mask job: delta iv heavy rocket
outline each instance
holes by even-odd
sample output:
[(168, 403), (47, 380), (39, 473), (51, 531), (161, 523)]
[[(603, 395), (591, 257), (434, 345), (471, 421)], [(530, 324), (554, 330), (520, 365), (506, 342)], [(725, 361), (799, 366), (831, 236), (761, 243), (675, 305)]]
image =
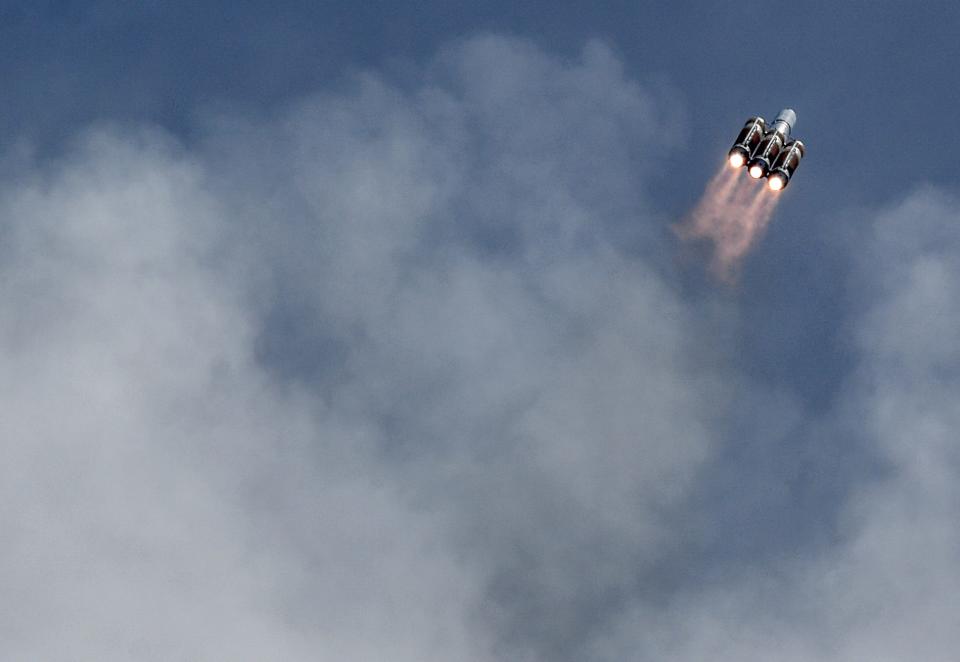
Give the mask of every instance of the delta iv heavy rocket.
[(791, 109), (784, 109), (777, 116), (772, 125), (768, 127), (762, 117), (755, 117), (748, 119), (729, 152), (728, 157), (730, 165), (736, 168), (746, 166), (751, 177), (758, 179), (766, 177), (769, 188), (775, 191), (781, 190), (787, 186), (805, 153), (805, 147), (800, 140), (790, 140), (790, 133), (796, 122), (796, 113)]

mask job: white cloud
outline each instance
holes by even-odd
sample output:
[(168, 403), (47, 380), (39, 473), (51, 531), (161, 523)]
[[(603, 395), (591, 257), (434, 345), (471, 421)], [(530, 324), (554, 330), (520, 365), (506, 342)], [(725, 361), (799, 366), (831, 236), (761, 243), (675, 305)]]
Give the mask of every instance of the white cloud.
[(696, 318), (652, 265), (630, 259), (611, 246), (610, 232), (643, 218), (645, 202), (636, 191), (634, 161), (661, 143), (649, 100), (604, 47), (591, 43), (580, 58), (564, 63), (520, 41), (483, 36), (452, 47), (426, 67), (421, 81), (401, 88), (369, 74), (348, 91), (309, 100), (272, 121), (213, 120), (203, 144), (188, 151), (153, 131), (91, 130), (67, 158), (35, 167), (4, 188), (0, 206), (4, 243), (0, 274), (0, 415), (4, 444), (1, 575), (5, 659), (518, 659), (523, 648), (543, 651), (581, 618), (584, 604), (598, 604), (640, 565), (665, 554), (671, 535), (668, 517), (708, 450), (707, 418), (696, 400), (711, 392), (713, 378), (685, 359)]
[(956, 514), (960, 501), (960, 454), (956, 442), (960, 416), (960, 376), (955, 361), (956, 329), (960, 327), (960, 223), (956, 201), (932, 190), (920, 191), (892, 209), (877, 214), (874, 225), (851, 247), (857, 262), (850, 290), (850, 327), (859, 363), (836, 407), (839, 418), (830, 431), (837, 444), (856, 443), (842, 433), (853, 428), (865, 437), (882, 469), (874, 479), (856, 485), (841, 511), (839, 542), (814, 554), (804, 548), (703, 590), (674, 596), (668, 609), (655, 611), (642, 601), (593, 645), (594, 659), (664, 659), (687, 660), (827, 660), (839, 662), (917, 659), (945, 661), (955, 659), (960, 637), (957, 597), (960, 592), (960, 534)]
[(487, 576), (481, 610), (501, 634), (542, 651), (589, 628), (584, 615), (599, 610), (676, 544), (671, 517), (709, 451), (709, 424), (719, 407), (718, 377), (688, 358), (700, 347), (697, 312), (689, 310), (654, 262), (632, 258), (616, 248), (613, 239), (634, 225), (651, 254), (668, 233), (650, 221), (635, 165), (663, 148), (662, 129), (641, 89), (624, 78), (617, 60), (602, 46), (590, 44), (579, 61), (562, 63), (518, 41), (485, 36), (442, 53), (412, 90), (400, 91), (375, 78), (362, 79), (351, 96), (311, 100), (270, 126), (222, 122), (211, 147), (239, 225), (263, 246), (275, 278), (260, 299), (286, 301), (313, 330), (304, 342), (277, 353), (290, 356), (324, 347), (305, 379), (337, 410), (380, 429), (382, 451), (415, 501), (444, 515), (459, 552)]
[(0, 555), (5, 659), (314, 659), (316, 655), (360, 659), (446, 659), (446, 654), (473, 655), (462, 606), (475, 587), (470, 573), (446, 553), (429, 516), (403, 506), (391, 481), (363, 458), (372, 432), (341, 421), (316, 399), (284, 393), (266, 379), (251, 353), (257, 321), (242, 303), (242, 287), (215, 265), (217, 240), (226, 233), (224, 206), (203, 190), (204, 167), (152, 135), (118, 135), (94, 132), (66, 164), (4, 194), (1, 213), (8, 252), (2, 266), (2, 392), (4, 550)]

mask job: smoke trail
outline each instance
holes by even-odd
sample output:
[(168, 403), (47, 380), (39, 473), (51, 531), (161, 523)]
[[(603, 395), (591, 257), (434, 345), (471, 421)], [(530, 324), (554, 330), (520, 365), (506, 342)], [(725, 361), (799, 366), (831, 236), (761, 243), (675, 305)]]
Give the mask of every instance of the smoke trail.
[(743, 169), (733, 169), (725, 166), (709, 181), (703, 196), (687, 218), (675, 228), (678, 235), (685, 240), (707, 239), (713, 242), (715, 249), (710, 269), (722, 280), (733, 281), (742, 259), (763, 233), (771, 217), (779, 198), (778, 194), (770, 191), (763, 184), (745, 175)]

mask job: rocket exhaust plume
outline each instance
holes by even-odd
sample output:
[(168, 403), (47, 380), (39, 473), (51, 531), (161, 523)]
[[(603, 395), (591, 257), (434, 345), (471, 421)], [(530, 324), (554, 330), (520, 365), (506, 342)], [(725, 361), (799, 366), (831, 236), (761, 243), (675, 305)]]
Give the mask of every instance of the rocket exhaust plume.
[(711, 240), (714, 247), (711, 269), (715, 275), (728, 282), (734, 281), (741, 261), (763, 233), (778, 202), (779, 194), (769, 190), (763, 180), (757, 181), (744, 174), (744, 169), (729, 167), (727, 163), (709, 182), (701, 199), (686, 219), (674, 228), (676, 232), (684, 240)]

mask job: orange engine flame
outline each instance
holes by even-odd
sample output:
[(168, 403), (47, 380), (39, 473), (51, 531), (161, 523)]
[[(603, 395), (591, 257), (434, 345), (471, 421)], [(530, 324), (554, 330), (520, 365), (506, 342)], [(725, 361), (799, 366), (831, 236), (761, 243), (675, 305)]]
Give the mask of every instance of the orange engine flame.
[(674, 229), (681, 238), (689, 240), (708, 240), (713, 243), (714, 251), (711, 268), (716, 275), (727, 282), (733, 282), (742, 260), (764, 232), (771, 218), (780, 196), (763, 183), (743, 176), (743, 170), (724, 167), (709, 182), (701, 199), (685, 220)]

